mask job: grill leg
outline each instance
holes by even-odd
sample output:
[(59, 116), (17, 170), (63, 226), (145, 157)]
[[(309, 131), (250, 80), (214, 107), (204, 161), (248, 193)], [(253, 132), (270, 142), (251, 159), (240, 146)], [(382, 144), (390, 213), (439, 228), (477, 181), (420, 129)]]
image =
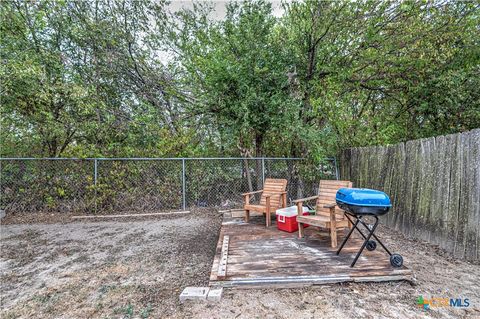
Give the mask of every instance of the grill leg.
[(379, 221), (377, 216), (374, 216), (375, 220), (375, 223), (371, 230), (369, 230), (369, 232), (364, 242), (354, 259), (351, 265), (353, 268), (357, 261), (367, 244), (374, 232), (378, 224), (378, 220)]
[(340, 255), (339, 254), (348, 240), (355, 229), (357, 229), (360, 233), (360, 231), (357, 227), (358, 223), (360, 222), (360, 218), (356, 217), (356, 219), (355, 223), (353, 223), (350, 217), (346, 214), (345, 215), (347, 218), (352, 224), (353, 225), (349, 232), (343, 241), (341, 245), (338, 250), (337, 249), (336, 255)]
[(372, 234), (372, 235), (375, 239), (382, 247), (391, 257), (392, 254), (380, 240), (375, 234)]
[[(390, 256), (392, 255), (391, 253), (386, 247), (374, 233), (372, 233), (372, 235), (375, 239), (382, 247)], [(362, 220), (360, 222), (368, 231), (370, 230), (367, 224)], [(362, 231), (361, 232), (359, 227), (357, 227), (358, 232), (362, 235), (363, 238), (366, 239), (366, 237)]]

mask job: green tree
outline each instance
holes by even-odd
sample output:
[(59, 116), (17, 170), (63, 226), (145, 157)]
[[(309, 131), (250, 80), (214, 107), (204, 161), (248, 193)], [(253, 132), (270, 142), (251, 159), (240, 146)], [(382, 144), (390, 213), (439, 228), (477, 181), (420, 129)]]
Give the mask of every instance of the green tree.
[(287, 85), (287, 58), (284, 54), (282, 43), (275, 33), (276, 20), (272, 13), (271, 4), (263, 1), (255, 2), (251, 1), (242, 3), (228, 3), (225, 20), (219, 22), (208, 19), (208, 7), (196, 7), (194, 11), (182, 11), (177, 16), (181, 21), (178, 31), (173, 33), (174, 42), (180, 53), (180, 66), (185, 69), (187, 75), (185, 79), (191, 86), (192, 93), (197, 98), (188, 111), (200, 116), (204, 122), (216, 127), (218, 134), (217, 138), (222, 147), (238, 153), (238, 147), (242, 154), (261, 157), (265, 154), (266, 141), (270, 138), (272, 143), (279, 143), (294, 120), (292, 110), (296, 105), (289, 95)]
[(309, 0), (284, 3), (284, 14), (278, 18), (272, 14), (272, 3), (260, 0), (228, 3), (226, 17), (214, 18), (212, 5), (195, 2), (193, 9), (170, 12), (165, 1), (134, 0), (104, 1), (27, 1), (13, 0), (0, 2), (0, 95), (0, 155), (5, 156), (153, 156), (202, 155), (283, 156), (306, 157), (316, 162), (344, 147), (391, 143), (416, 138), (463, 131), (480, 127), (480, 31), (480, 1), (459, 2), (431, 1), (331, 1)]
[[(132, 1), (96, 2), (62, 1), (47, 1), (29, 2), (16, 0), (1, 3), (1, 21), (2, 65), (1, 70), (2, 154), (54, 156), (71, 155), (77, 156), (120, 155), (159, 156), (184, 152), (191, 148), (187, 141), (193, 137), (192, 130), (182, 128), (182, 121), (178, 120), (183, 95), (174, 85), (174, 80), (163, 63), (154, 54), (163, 47), (162, 37), (149, 34), (150, 27), (156, 27), (167, 18), (162, 10), (164, 2)], [(156, 12), (156, 23), (152, 24), (152, 12)]]
[[(298, 111), (305, 124), (317, 126), (317, 132), (325, 132), (328, 136), (322, 144), (332, 152), (343, 147), (390, 143), (421, 137), (471, 129), (480, 126), (478, 100), (478, 67), (479, 63), (478, 44), (478, 3), (471, 2), (455, 3), (413, 1), (398, 2), (388, 1), (341, 2), (307, 1), (300, 3), (296, 2), (285, 5), (286, 13), (282, 21), (283, 34), (287, 34), (292, 56), (298, 71), (299, 93), (303, 98), (303, 107)], [(312, 150), (303, 146), (302, 154)]]

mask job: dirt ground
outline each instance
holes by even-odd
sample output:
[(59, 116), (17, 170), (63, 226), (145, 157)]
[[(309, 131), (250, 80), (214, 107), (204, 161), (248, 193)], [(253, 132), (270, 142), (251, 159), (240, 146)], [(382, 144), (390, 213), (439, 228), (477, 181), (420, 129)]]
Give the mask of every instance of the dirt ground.
[[(348, 284), (327, 285), (300, 289), (264, 290), (225, 290), (221, 303), (197, 302), (178, 303), (178, 296), (185, 286), (207, 286), (222, 217), (217, 211), (203, 210), (188, 215), (120, 220), (69, 222), (68, 218), (59, 223), (52, 223), (17, 224), (1, 225), (0, 258), (0, 276), (1, 318), (293, 318), (480, 318), (480, 266), (450, 258), (437, 248), (421, 242), (410, 240), (395, 232), (382, 228), (379, 233), (392, 250), (403, 255), (406, 266), (412, 268), (416, 277), (416, 285), (405, 282)], [(420, 309), (416, 304), (419, 295), (426, 297), (469, 298), (469, 308), (437, 308), (426, 311)]]

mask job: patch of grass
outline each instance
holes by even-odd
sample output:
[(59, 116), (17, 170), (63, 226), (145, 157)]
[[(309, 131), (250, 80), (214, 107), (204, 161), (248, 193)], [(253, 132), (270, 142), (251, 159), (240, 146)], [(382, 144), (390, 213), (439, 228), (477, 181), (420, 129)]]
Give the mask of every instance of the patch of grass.
[(54, 313), (60, 296), (60, 294), (56, 292), (51, 292), (53, 293), (49, 293), (41, 295), (37, 295), (32, 298), (32, 300), (40, 305), (46, 313)]
[(105, 294), (110, 291), (116, 289), (116, 285), (103, 285), (99, 288), (99, 292), (102, 294)]
[(134, 312), (133, 307), (133, 305), (129, 304), (128, 305), (125, 310), (125, 315), (127, 318), (131, 318), (132, 317)]
[(134, 309), (133, 305), (129, 303), (127, 306), (123, 307), (118, 307), (113, 310), (114, 314), (117, 315), (123, 314), (123, 318), (127, 319), (132, 318), (132, 317), (134, 313)]
[(50, 302), (55, 302), (58, 298), (58, 297), (57, 293), (46, 293), (48, 294), (40, 295), (35, 295), (33, 298), (34, 301), (41, 304), (46, 304)]
[(140, 313), (141, 318), (144, 319), (148, 318), (149, 317), (151, 312), (152, 312), (152, 308), (150, 304), (148, 304), (146, 308), (142, 309), (142, 311)]
[(80, 255), (80, 256), (74, 259), (73, 262), (74, 263), (86, 263), (91, 260), (90, 259), (89, 256), (85, 255)]
[(101, 311), (99, 310), (103, 309), (104, 306), (102, 302), (98, 302), (95, 304), (95, 308), (97, 311)]
[(21, 316), (12, 311), (8, 311), (8, 312), (2, 314), (2, 318), (7, 319), (11, 319), (18, 318)]

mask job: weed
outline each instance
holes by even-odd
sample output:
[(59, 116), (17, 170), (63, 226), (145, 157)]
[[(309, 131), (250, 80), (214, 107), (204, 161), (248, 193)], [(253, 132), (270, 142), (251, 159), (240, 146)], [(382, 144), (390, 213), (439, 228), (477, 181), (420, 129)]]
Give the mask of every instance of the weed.
[(114, 314), (123, 314), (123, 318), (128, 319), (132, 318), (134, 312), (134, 308), (132, 304), (129, 303), (126, 307), (118, 307), (113, 310)]
[(128, 305), (125, 310), (125, 314), (124, 318), (131, 318), (133, 316), (134, 308), (133, 310), (133, 305), (129, 304)]
[(97, 302), (95, 306), (95, 308), (97, 311), (101, 311), (99, 310), (103, 309), (103, 303), (101, 302)]
[(146, 308), (142, 309), (141, 313), (140, 314), (141, 318), (144, 319), (148, 318), (152, 310), (151, 304), (148, 304)]
[(116, 285), (103, 285), (99, 288), (99, 292), (102, 294), (104, 294), (112, 290), (116, 289)]
[(21, 317), (14, 312), (8, 312), (4, 314), (3, 313), (2, 318), (7, 319), (12, 319)]
[(48, 294), (41, 295), (37, 295), (33, 297), (34, 298), (32, 299), (41, 304), (46, 304), (46, 303), (55, 301), (58, 297), (56, 293), (46, 293)]

